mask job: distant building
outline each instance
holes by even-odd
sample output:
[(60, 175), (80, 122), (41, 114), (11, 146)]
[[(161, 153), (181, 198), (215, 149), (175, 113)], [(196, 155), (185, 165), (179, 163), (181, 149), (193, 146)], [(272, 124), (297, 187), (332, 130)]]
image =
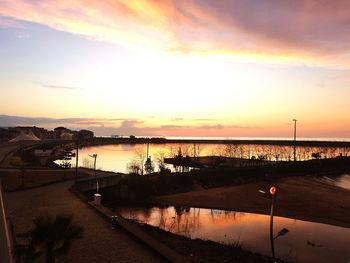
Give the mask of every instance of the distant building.
[[(71, 139), (88, 140), (94, 138), (94, 132), (85, 129), (78, 131), (73, 131), (67, 128), (63, 127), (56, 127), (53, 131), (49, 131), (43, 128), (38, 127), (34, 126), (18, 126), (16, 127), (0, 128), (0, 142), (7, 142), (15, 138), (23, 140), (38, 140), (36, 139), (45, 140), (54, 139), (73, 140)], [(21, 136), (17, 138), (20, 134)]]
[(39, 141), (40, 139), (31, 132), (30, 132), (27, 134), (23, 132), (22, 131), (19, 135), (14, 138), (8, 141), (11, 142), (28, 141)]
[(60, 134), (60, 139), (65, 140), (72, 140), (73, 138), (73, 134), (70, 132), (66, 131)]
[(21, 133), (28, 134), (32, 133), (38, 138), (42, 140), (48, 139), (52, 139), (53, 137), (53, 132), (46, 130), (46, 129), (34, 126), (19, 126), (15, 127), (10, 127), (7, 129), (10, 136), (9, 140), (10, 139), (12, 139), (16, 137)]
[(54, 130), (54, 138), (57, 139), (61, 139), (61, 135), (64, 133), (71, 133), (71, 130), (64, 127), (63, 127), (59, 126), (61, 127), (56, 127)]
[(88, 130), (81, 130), (77, 132), (77, 139), (80, 140), (85, 140), (92, 139), (94, 137), (94, 133), (92, 131)]
[(9, 130), (8, 128), (0, 128), (0, 141), (6, 142), (12, 139), (18, 135), (18, 132)]

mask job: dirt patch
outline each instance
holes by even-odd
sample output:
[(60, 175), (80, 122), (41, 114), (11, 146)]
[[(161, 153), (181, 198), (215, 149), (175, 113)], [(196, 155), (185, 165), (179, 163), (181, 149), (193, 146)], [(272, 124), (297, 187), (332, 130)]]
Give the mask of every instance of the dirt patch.
[(270, 204), (270, 200), (258, 191), (261, 189), (267, 191), (271, 185), (278, 184), (279, 188), (276, 204), (276, 209), (275, 214), (279, 216), (335, 225), (346, 227), (350, 227), (350, 191), (348, 190), (333, 186), (321, 181), (315, 177), (307, 176), (302, 177), (293, 177), (285, 178), (274, 181), (267, 181), (236, 186), (229, 186), (210, 189), (157, 197), (152, 199), (153, 202), (176, 205), (219, 209), (266, 214), (269, 214)]

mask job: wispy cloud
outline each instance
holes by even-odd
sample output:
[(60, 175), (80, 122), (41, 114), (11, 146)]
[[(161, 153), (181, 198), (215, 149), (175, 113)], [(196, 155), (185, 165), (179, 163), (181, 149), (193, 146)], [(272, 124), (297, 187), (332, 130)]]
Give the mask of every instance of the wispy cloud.
[(127, 47), (142, 49), (148, 48), (173, 52), (226, 55), (268, 63), (292, 63), (346, 67), (350, 67), (349, 57), (350, 45), (350, 29), (349, 18), (350, 2), (346, 0), (324, 1), (303, 0), (287, 1), (274, 0), (270, 1), (241, 1), (237, 0), (229, 1), (195, 0), (186, 1), (176, 0), (166, 0), (162, 1), (150, 0), (110, 0), (104, 1), (90, 0), (64, 1), (44, 0), (40, 1), (20, 0), (3, 0), (0, 6), (0, 15), (42, 24), (61, 30), (86, 36), (98, 40), (114, 42)]
[(182, 121), (185, 119), (180, 117), (174, 117), (176, 118), (171, 118), (171, 121), (178, 122)]
[(50, 85), (35, 81), (34, 83), (35, 83), (41, 86), (42, 87), (51, 89), (55, 89), (72, 90), (78, 90), (82, 88), (78, 87), (71, 86), (55, 85)]

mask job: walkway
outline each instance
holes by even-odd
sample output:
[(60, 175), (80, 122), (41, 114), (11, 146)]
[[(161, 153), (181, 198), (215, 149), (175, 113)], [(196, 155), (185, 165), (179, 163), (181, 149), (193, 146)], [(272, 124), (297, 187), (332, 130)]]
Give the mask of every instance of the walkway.
[(59, 257), (60, 262), (88, 263), (99, 262), (164, 262), (159, 257), (148, 250), (120, 229), (112, 230), (109, 222), (108, 222), (75, 196), (68, 190), (72, 182), (65, 182), (39, 188), (13, 193), (9, 193), (6, 197), (8, 210), (8, 214), (12, 219), (15, 226), (16, 233), (21, 233), (30, 229), (32, 225), (32, 219), (36, 216), (43, 213), (56, 214), (73, 214), (75, 222), (84, 228), (83, 238), (75, 241), (68, 255)]
[(20, 146), (18, 144), (2, 143), (4, 144), (0, 144), (0, 166), (2, 166), (2, 162), (3, 162), (5, 157), (17, 148)]

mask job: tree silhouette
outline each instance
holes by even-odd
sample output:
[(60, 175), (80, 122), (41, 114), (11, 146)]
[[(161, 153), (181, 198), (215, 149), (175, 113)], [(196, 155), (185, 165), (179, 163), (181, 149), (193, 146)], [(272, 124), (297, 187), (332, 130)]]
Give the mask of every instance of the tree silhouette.
[(34, 258), (36, 258), (41, 255), (46, 254), (46, 263), (54, 263), (57, 255), (65, 254), (70, 250), (71, 244), (74, 239), (81, 238), (82, 234), (82, 228), (76, 225), (72, 221), (73, 217), (71, 216), (58, 215), (54, 218), (48, 215), (37, 216), (33, 221), (34, 227), (29, 233), (30, 238), (31, 242), (29, 252), (30, 250)]

